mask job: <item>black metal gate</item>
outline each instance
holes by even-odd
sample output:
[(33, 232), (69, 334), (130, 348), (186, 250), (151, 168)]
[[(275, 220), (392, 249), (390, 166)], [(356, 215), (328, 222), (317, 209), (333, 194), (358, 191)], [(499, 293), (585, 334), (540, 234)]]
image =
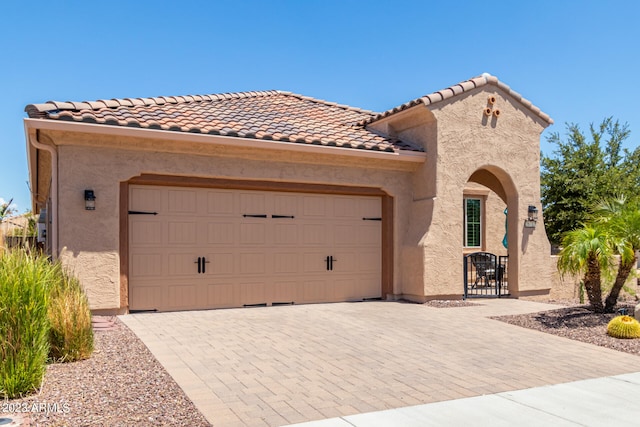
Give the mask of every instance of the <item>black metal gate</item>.
[(508, 284), (508, 256), (497, 256), (494, 254), (486, 252), (477, 252), (464, 256), (464, 298), (483, 297), (500, 297), (509, 295)]

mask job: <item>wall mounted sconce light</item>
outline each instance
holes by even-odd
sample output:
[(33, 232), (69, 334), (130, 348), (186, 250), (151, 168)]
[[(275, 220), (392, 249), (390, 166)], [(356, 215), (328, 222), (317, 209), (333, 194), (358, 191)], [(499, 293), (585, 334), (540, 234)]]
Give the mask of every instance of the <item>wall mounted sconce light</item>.
[(93, 190), (89, 189), (84, 190), (85, 210), (95, 210), (95, 202), (96, 198)]
[(529, 205), (528, 208), (528, 215), (526, 220), (525, 221), (525, 228), (535, 228), (538, 218), (538, 209), (533, 205)]

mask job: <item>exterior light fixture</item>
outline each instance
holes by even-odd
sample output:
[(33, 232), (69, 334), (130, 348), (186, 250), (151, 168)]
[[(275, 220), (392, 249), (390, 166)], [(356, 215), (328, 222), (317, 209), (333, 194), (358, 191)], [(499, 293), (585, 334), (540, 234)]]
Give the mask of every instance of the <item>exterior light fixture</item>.
[(95, 202), (96, 198), (93, 190), (89, 189), (84, 190), (85, 210), (95, 210)]
[(528, 213), (527, 218), (525, 221), (525, 228), (535, 228), (538, 218), (538, 209), (533, 205), (529, 205), (528, 208)]

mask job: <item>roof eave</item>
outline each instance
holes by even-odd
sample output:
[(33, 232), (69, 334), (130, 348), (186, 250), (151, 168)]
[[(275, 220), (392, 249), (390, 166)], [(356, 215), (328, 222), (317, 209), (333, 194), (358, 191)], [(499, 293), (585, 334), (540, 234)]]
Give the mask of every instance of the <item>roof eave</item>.
[(30, 129), (36, 129), (56, 131), (107, 135), (123, 137), (135, 137), (177, 142), (188, 142), (256, 149), (257, 150), (273, 150), (315, 154), (327, 154), (340, 156), (387, 160), (414, 163), (423, 163), (426, 158), (426, 153), (406, 150), (399, 150), (392, 152), (339, 147), (302, 144), (298, 143), (217, 135), (202, 134), (133, 127), (127, 127), (77, 122), (48, 120), (42, 119), (25, 118), (25, 131), (27, 138)]

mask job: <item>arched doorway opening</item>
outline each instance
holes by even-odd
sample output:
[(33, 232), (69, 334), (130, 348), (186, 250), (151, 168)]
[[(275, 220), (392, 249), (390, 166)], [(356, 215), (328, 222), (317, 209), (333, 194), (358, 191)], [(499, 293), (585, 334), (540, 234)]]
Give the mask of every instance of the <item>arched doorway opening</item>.
[(487, 297), (518, 296), (518, 231), (517, 227), (518, 195), (512, 180), (504, 170), (491, 166), (485, 166), (473, 171), (463, 189), (463, 203), (462, 212), (464, 224), (463, 229), (464, 293), (465, 297), (482, 296)]

